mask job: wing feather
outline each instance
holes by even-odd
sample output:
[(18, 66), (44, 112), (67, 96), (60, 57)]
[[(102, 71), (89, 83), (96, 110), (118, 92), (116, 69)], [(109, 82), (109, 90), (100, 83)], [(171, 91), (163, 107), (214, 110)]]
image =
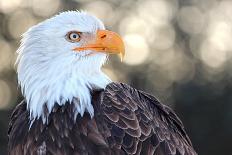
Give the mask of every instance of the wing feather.
[(186, 155), (197, 155), (193, 148), (191, 142), (184, 129), (184, 127), (181, 121), (174, 112), (168, 107), (162, 104), (153, 96), (142, 91), (137, 90), (125, 84), (121, 83), (110, 83), (106, 88), (102, 94), (101, 108), (104, 118), (110, 127), (109, 129), (111, 134), (109, 135), (108, 139), (112, 139), (109, 142), (111, 147), (121, 147), (126, 154), (155, 154), (159, 155), (164, 154), (169, 154), (173, 155), (177, 154)]

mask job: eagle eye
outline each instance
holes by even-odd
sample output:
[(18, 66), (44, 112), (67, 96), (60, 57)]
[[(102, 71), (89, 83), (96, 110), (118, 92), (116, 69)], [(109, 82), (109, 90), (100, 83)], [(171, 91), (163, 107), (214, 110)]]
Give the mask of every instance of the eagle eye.
[(73, 31), (69, 32), (68, 32), (66, 36), (67, 40), (71, 42), (79, 42), (81, 38), (81, 32)]

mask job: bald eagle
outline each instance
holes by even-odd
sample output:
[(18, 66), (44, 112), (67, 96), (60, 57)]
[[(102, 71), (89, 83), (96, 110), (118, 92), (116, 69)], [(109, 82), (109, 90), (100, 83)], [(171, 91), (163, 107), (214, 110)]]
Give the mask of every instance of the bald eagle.
[(21, 103), (17, 105), (12, 114), (8, 131), (9, 141), (8, 145), (9, 155), (110, 155), (140, 155), (196, 155), (190, 140), (186, 133), (182, 123), (175, 113), (168, 107), (160, 103), (156, 98), (149, 94), (131, 87), (127, 84), (112, 82), (101, 70), (102, 65), (104, 64), (109, 54), (119, 54), (122, 58), (124, 54), (124, 45), (120, 36), (114, 32), (105, 30), (103, 23), (95, 17), (84, 12), (72, 11), (61, 13), (30, 28), (23, 36), (20, 46), (18, 50), (17, 66), (18, 80), (24, 99)]

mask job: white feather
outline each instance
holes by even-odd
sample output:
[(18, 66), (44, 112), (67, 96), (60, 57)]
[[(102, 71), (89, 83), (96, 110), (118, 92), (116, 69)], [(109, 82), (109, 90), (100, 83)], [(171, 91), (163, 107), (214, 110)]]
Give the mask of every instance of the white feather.
[(80, 42), (76, 43), (72, 43), (66, 40), (65, 36), (68, 32), (73, 30), (95, 35), (98, 29), (104, 29), (102, 22), (95, 17), (84, 12), (72, 11), (65, 12), (43, 22), (30, 28), (23, 36), (20, 47), (18, 50), (17, 66), (18, 78), (19, 84), (27, 102), (27, 108), (30, 112), (30, 119), (32, 121), (41, 117), (45, 123), (47, 118), (44, 114), (43, 107), (46, 104), (50, 113), (55, 103), (62, 105), (73, 100), (73, 98), (78, 98), (80, 104), (76, 105), (75, 115), (79, 114), (83, 115), (86, 110), (93, 118), (94, 110), (91, 104), (91, 100), (90, 89), (100, 88), (104, 88), (111, 80), (101, 71), (101, 67), (106, 60), (107, 54), (97, 52), (93, 55), (89, 56), (84, 56), (87, 54), (95, 51), (85, 51), (78, 53), (73, 51), (72, 49), (83, 44)]

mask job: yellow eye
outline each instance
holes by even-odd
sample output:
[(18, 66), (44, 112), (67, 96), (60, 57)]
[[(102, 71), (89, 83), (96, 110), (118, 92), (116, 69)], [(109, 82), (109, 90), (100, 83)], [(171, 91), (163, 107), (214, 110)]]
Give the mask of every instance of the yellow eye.
[(72, 42), (79, 42), (81, 38), (81, 32), (72, 31), (67, 34), (67, 39)]

